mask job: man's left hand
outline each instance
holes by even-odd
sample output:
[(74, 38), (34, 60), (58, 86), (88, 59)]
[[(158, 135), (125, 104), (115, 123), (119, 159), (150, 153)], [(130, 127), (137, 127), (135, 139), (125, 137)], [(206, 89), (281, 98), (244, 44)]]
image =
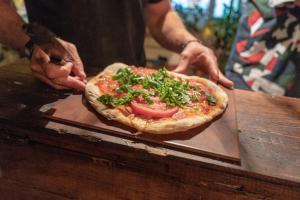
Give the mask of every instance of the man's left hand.
[(226, 78), (220, 71), (218, 67), (217, 60), (217, 59), (212, 50), (210, 49), (198, 42), (190, 42), (184, 49), (180, 55), (180, 60), (179, 64), (175, 70), (173, 71), (180, 73), (186, 73), (187, 71), (188, 66), (193, 65), (203, 72), (207, 74), (212, 81), (219, 83), (224, 86), (228, 88), (233, 88), (233, 82)]

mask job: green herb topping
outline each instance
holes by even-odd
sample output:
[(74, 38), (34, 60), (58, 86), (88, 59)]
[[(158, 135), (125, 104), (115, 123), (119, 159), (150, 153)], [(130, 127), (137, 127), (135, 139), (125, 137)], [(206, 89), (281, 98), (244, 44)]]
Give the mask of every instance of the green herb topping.
[[(113, 75), (113, 80), (117, 80), (120, 84), (120, 87), (115, 92), (122, 93), (128, 93), (122, 97), (114, 97), (110, 95), (104, 95), (100, 96), (97, 100), (106, 105), (112, 106), (123, 105), (128, 104), (138, 96), (142, 96), (146, 100), (148, 104), (152, 104), (154, 100), (150, 97), (157, 96), (162, 100), (169, 106), (177, 106), (182, 107), (192, 100), (197, 99), (197, 95), (193, 94), (191, 95), (186, 92), (189, 91), (195, 91), (200, 94), (207, 96), (207, 101), (209, 105), (214, 106), (216, 105), (217, 101), (215, 98), (209, 95), (202, 91), (200, 87), (194, 86), (190, 86), (188, 81), (183, 83), (179, 81), (173, 79), (173, 77), (169, 76), (165, 68), (160, 69), (156, 72), (150, 75), (144, 77), (133, 73), (127, 68), (119, 69), (117, 73), (114, 77)], [(146, 89), (151, 89), (152, 92), (145, 90), (136, 90), (131, 87), (138, 84), (140, 84)]]

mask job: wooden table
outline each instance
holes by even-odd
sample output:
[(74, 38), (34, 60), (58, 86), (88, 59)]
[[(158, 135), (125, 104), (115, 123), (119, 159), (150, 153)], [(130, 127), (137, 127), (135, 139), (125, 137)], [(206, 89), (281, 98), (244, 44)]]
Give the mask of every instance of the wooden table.
[(0, 67), (0, 199), (96, 199), (172, 199), (185, 200), (220, 199), (299, 199), (300, 195), (300, 100), (286, 97), (276, 97), (244, 91), (236, 90), (237, 113), (241, 154), (241, 166), (191, 154), (135, 141), (131, 139), (118, 137), (104, 133), (86, 130), (49, 121), (41, 117), (43, 110), (47, 109), (48, 104), (69, 95), (69, 92), (56, 91), (33, 79), (27, 67), (21, 64)]

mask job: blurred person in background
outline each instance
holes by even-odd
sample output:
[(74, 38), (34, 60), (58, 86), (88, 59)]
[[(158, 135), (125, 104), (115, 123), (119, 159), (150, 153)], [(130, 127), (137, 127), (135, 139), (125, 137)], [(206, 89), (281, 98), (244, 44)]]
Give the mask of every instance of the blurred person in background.
[(242, 89), (265, 92), (274, 95), (285, 95), (289, 96), (300, 97), (300, 0), (261, 0), (257, 1), (251, 0), (242, 0), (242, 7), (240, 23), (237, 34), (235, 43), (226, 67), (226, 75), (235, 83), (235, 87)]
[(63, 45), (71, 51), (75, 58), (72, 63), (67, 63), (63, 66), (59, 66), (51, 62), (48, 55), (35, 45), (30, 50), (30, 41), (28, 37), (21, 29), (23, 23), (15, 10), (10, 5), (10, 0), (0, 0), (0, 42), (22, 52), (32, 52), (30, 56), (31, 60), (31, 69), (35, 77), (57, 89), (64, 89), (71, 88), (80, 90), (84, 90), (86, 76), (85, 71), (89, 73), (98, 72), (104, 67), (114, 62), (123, 62), (130, 65), (145, 66), (146, 63), (144, 49), (145, 25), (147, 25), (153, 37), (164, 47), (175, 52), (180, 53), (181, 58), (179, 64), (175, 70), (176, 72), (185, 73), (188, 66), (193, 65), (198, 67), (198, 69), (204, 71), (212, 80), (230, 88), (234, 84), (220, 73), (214, 53), (200, 42), (186, 30), (180, 19), (171, 6), (170, 0), (92, 0), (91, 1), (79, 0), (75, 1), (71, 0), (25, 0), (28, 16), (30, 22), (37, 22), (47, 27), (60, 37)]

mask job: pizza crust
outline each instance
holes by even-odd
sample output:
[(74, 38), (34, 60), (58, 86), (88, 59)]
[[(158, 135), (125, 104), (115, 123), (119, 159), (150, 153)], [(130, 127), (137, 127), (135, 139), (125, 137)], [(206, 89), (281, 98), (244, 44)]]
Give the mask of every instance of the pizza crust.
[(178, 132), (183, 132), (201, 125), (205, 124), (213, 119), (217, 116), (223, 113), (228, 103), (228, 96), (221, 88), (211, 81), (195, 76), (188, 76), (172, 72), (167, 72), (172, 76), (190, 80), (200, 80), (204, 83), (214, 91), (214, 97), (217, 98), (217, 104), (211, 112), (207, 115), (200, 115), (188, 117), (181, 119), (168, 118), (156, 120), (147, 120), (133, 115), (126, 116), (124, 113), (117, 109), (108, 107), (97, 101), (97, 98), (103, 95), (96, 85), (99, 77), (105, 75), (112, 76), (116, 74), (119, 69), (129, 67), (128, 65), (121, 63), (115, 63), (105, 68), (101, 73), (100, 73), (88, 82), (86, 86), (85, 93), (86, 97), (91, 105), (95, 108), (97, 112), (109, 119), (117, 121), (127, 125), (136, 129), (140, 132), (145, 132), (155, 134), (168, 134)]

